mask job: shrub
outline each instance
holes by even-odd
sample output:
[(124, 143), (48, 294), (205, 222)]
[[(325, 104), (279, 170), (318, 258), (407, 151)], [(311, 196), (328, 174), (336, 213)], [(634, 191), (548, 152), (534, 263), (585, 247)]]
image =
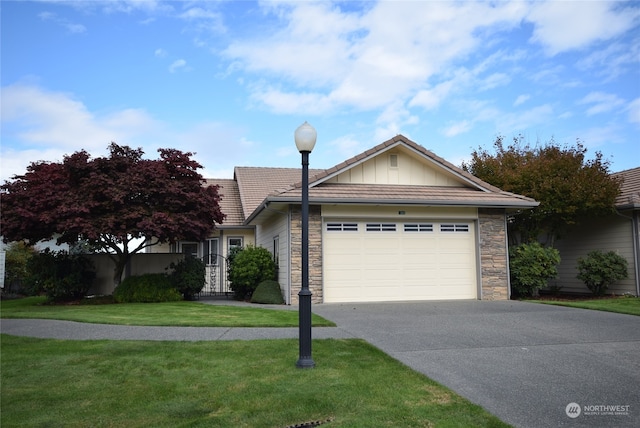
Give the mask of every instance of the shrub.
[(23, 287), (28, 276), (28, 270), (27, 268), (29, 259), (34, 255), (37, 254), (33, 247), (29, 246), (22, 242), (13, 242), (6, 248), (5, 271), (5, 291), (10, 292), (21, 292), (30, 291)]
[(43, 293), (47, 296), (49, 300), (54, 302), (77, 300), (85, 296), (91, 287), (95, 276), (95, 269), (91, 261), (80, 255), (73, 255), (63, 251), (53, 252), (48, 249), (44, 251), (33, 255), (28, 261), (27, 266), (28, 274), (26, 282), (28, 287), (34, 294)]
[(577, 278), (584, 282), (588, 289), (595, 295), (600, 295), (604, 294), (608, 287), (617, 281), (628, 277), (627, 266), (627, 260), (613, 251), (605, 252), (599, 250), (595, 250), (588, 253), (586, 257), (578, 259), (578, 273)]
[(170, 267), (173, 271), (170, 276), (173, 285), (183, 296), (185, 300), (191, 300), (201, 291), (205, 284), (205, 265), (202, 260), (192, 257), (187, 257), (177, 263), (171, 263)]
[(132, 303), (136, 302), (143, 303), (176, 301), (182, 300), (182, 296), (173, 285), (171, 280), (168, 275), (160, 273), (154, 274), (147, 274), (129, 277), (122, 281), (115, 289), (113, 294), (114, 300), (118, 303)]
[(267, 280), (261, 282), (257, 287), (253, 293), (251, 299), (251, 303), (272, 304), (284, 304), (284, 300), (282, 296), (280, 285), (277, 281), (273, 280)]
[(538, 290), (546, 286), (549, 279), (555, 278), (558, 275), (557, 266), (560, 262), (560, 258), (558, 250), (551, 248), (546, 248), (536, 242), (531, 243), (524, 243), (510, 249), (510, 275), (512, 288), (518, 296), (527, 296), (536, 295)]
[(233, 262), (230, 268), (229, 279), (231, 282), (231, 288), (234, 292), (234, 297), (239, 300), (243, 300), (249, 298), (260, 282), (267, 280), (271, 280), (275, 278), (275, 263), (270, 252), (266, 249), (262, 247), (257, 247), (249, 245), (235, 255)]

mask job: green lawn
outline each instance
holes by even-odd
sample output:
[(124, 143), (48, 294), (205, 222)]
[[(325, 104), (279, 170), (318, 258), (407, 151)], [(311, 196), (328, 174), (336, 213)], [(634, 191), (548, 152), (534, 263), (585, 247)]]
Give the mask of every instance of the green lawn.
[(297, 340), (278, 340), (211, 342), (81, 341), (71, 341), (25, 338), (1, 335), (1, 426), (130, 427), (283, 427), (311, 421), (332, 419), (326, 427), (507, 427), (502, 422), (479, 407), (405, 366), (361, 340), (314, 340), (314, 359), (317, 368), (301, 370), (295, 367), (298, 349)]
[[(0, 317), (5, 318), (26, 318), (51, 319), (108, 324), (157, 326), (233, 327), (298, 327), (298, 312), (289, 310), (275, 310), (256, 307), (246, 307), (215, 305), (210, 305), (197, 302), (137, 303), (93, 305), (44, 305), (45, 297), (32, 297), (23, 299), (0, 301)], [(312, 318), (313, 326), (335, 326), (335, 324), (313, 313)]]
[(627, 314), (640, 316), (640, 298), (636, 297), (618, 297), (616, 298), (609, 298), (585, 300), (529, 300), (531, 301), (540, 303), (588, 309)]

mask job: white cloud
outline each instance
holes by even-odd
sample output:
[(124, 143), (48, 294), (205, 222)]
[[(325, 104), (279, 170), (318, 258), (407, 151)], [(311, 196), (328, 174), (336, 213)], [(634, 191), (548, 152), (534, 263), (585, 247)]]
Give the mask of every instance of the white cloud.
[(29, 162), (37, 160), (60, 161), (63, 155), (82, 149), (96, 155), (102, 155), (111, 141), (129, 145), (142, 135), (151, 135), (162, 127), (143, 110), (130, 109), (99, 115), (90, 112), (85, 105), (68, 94), (43, 90), (39, 87), (16, 84), (2, 88), (2, 139), (7, 143), (2, 147), (14, 147), (2, 150), (2, 179), (12, 174), (24, 171)]
[(159, 48), (154, 51), (154, 55), (159, 58), (164, 58), (168, 56), (168, 52), (165, 50), (161, 48)]
[(640, 125), (640, 97), (634, 100), (628, 104), (627, 108), (628, 114), (628, 118), (629, 122), (634, 123), (638, 125)]
[(640, 18), (640, 9), (632, 7), (622, 7), (620, 2), (596, 1), (575, 2), (565, 1), (535, 2), (526, 19), (534, 24), (534, 30), (531, 42), (543, 44), (548, 54), (552, 56), (565, 51), (584, 48), (597, 41), (608, 40), (613, 38), (632, 28)]
[(496, 117), (496, 128), (498, 132), (505, 134), (517, 133), (530, 128), (550, 123), (554, 116), (554, 110), (551, 104), (544, 104), (521, 112), (514, 112), (502, 114)]
[(76, 34), (84, 33), (86, 31), (86, 27), (84, 25), (71, 22), (65, 18), (60, 18), (57, 14), (50, 12), (43, 12), (37, 15), (41, 20), (46, 21), (50, 21), (67, 29), (68, 32)]
[[(363, 110), (374, 110), (399, 100), (411, 100), (411, 106), (436, 107), (443, 94), (427, 89), (429, 79), (444, 71), (452, 62), (473, 52), (483, 41), (494, 33), (518, 26), (526, 11), (525, 4), (517, 3), (390, 2), (384, 1), (373, 4), (361, 12), (342, 11), (339, 5), (328, 3), (266, 3), (265, 11), (281, 21), (275, 32), (261, 32), (259, 36), (235, 41), (222, 53), (237, 71), (243, 71), (261, 77), (276, 76), (295, 86), (286, 94), (291, 98), (298, 96), (308, 98), (310, 93), (315, 93), (327, 103), (324, 109), (315, 108), (314, 111), (324, 112), (347, 107)], [(485, 90), (508, 82), (507, 75), (495, 72), (482, 80)], [(262, 100), (268, 108), (278, 112), (282, 111), (281, 97), (266, 97), (262, 90), (253, 98)], [(472, 71), (477, 77), (483, 70)], [(297, 105), (307, 103), (293, 102)]]
[(530, 99), (530, 95), (528, 94), (522, 94), (517, 97), (513, 104), (514, 107), (521, 105)]
[(446, 99), (454, 88), (454, 81), (450, 80), (439, 84), (430, 89), (418, 91), (416, 95), (410, 100), (409, 105), (410, 107), (416, 106), (421, 107), (427, 110), (431, 110), (437, 108), (445, 98)]
[(340, 137), (329, 142), (327, 145), (332, 148), (335, 152), (339, 153), (342, 159), (348, 159), (360, 153), (364, 150), (366, 150), (366, 147), (352, 135), (345, 135)]
[(111, 141), (124, 145), (143, 148), (146, 157), (155, 158), (159, 147), (169, 148), (198, 153), (193, 158), (204, 166), (203, 175), (207, 177), (229, 177), (234, 165), (244, 164), (251, 147), (255, 144), (242, 138), (243, 131), (235, 126), (219, 122), (203, 122), (197, 123), (184, 130), (173, 129), (167, 124), (156, 119), (144, 110), (131, 108), (107, 112), (93, 112), (83, 103), (70, 94), (45, 90), (37, 86), (26, 84), (15, 84), (2, 87), (1, 107), (2, 113), (1, 137), (3, 142), (0, 154), (0, 181), (25, 172), (28, 163), (38, 160), (61, 161), (64, 155), (83, 149), (93, 156), (103, 156), (107, 154), (106, 148)]
[(442, 130), (443, 135), (447, 137), (453, 137), (458, 135), (464, 133), (468, 132), (472, 127), (472, 123), (467, 120), (463, 120), (463, 121), (451, 124)]
[(587, 104), (593, 105), (587, 109), (587, 115), (591, 116), (596, 114), (605, 113), (615, 109), (621, 106), (626, 102), (622, 99), (617, 96), (618, 95), (601, 92), (591, 92), (579, 101), (578, 103), (582, 105)]
[(183, 59), (178, 59), (173, 62), (169, 67), (169, 71), (170, 73), (174, 73), (179, 70), (182, 69), (186, 69), (187, 64), (185, 60)]

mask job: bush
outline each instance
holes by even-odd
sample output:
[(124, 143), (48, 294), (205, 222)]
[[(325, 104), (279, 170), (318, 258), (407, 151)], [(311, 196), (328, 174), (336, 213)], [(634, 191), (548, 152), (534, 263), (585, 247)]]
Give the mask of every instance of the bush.
[(30, 258), (36, 254), (37, 254), (33, 247), (27, 245), (22, 242), (13, 242), (6, 248), (5, 271), (5, 289), (2, 291), (11, 292), (16, 292), (20, 293), (25, 291), (29, 292), (23, 286), (28, 276), (28, 271), (27, 267)]
[(276, 267), (271, 254), (268, 250), (262, 247), (257, 247), (249, 245), (235, 255), (229, 273), (230, 286), (234, 293), (234, 297), (239, 300), (244, 300), (249, 298), (261, 281), (274, 280)]
[(518, 296), (529, 296), (536, 295), (539, 289), (544, 288), (547, 284), (548, 280), (556, 277), (558, 273), (557, 266), (560, 262), (560, 258), (558, 250), (551, 248), (546, 248), (536, 242), (528, 243), (524, 243), (510, 249), (510, 275), (512, 288)]
[(187, 257), (177, 263), (173, 263), (168, 267), (174, 270), (173, 271), (170, 276), (173, 285), (183, 296), (185, 300), (191, 300), (201, 291), (205, 284), (205, 265), (202, 260), (192, 257)]
[(33, 255), (27, 262), (28, 275), (26, 281), (27, 286), (34, 294), (43, 293), (52, 301), (56, 302), (77, 300), (83, 298), (89, 290), (95, 277), (95, 269), (91, 261), (80, 255), (71, 255), (64, 251), (53, 252), (48, 249), (44, 251)]
[(146, 303), (176, 301), (182, 300), (182, 296), (173, 285), (171, 280), (168, 275), (160, 273), (148, 274), (128, 277), (118, 285), (114, 291), (113, 296), (116, 303)]
[(284, 300), (282, 296), (280, 285), (277, 281), (273, 280), (267, 280), (261, 282), (257, 287), (253, 293), (251, 299), (251, 303), (270, 304), (284, 304)]
[(578, 273), (577, 278), (583, 281), (589, 290), (595, 295), (600, 295), (604, 294), (608, 287), (617, 281), (628, 277), (627, 266), (627, 260), (613, 251), (605, 252), (599, 250), (595, 250), (588, 253), (586, 258), (578, 258)]

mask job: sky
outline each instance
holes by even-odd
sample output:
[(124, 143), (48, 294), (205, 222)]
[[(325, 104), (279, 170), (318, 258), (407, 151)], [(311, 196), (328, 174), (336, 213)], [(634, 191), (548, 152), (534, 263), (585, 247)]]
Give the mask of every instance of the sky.
[(1, 113), (0, 181), (25, 172), (28, 164), (35, 161), (61, 161), (65, 155), (84, 149), (94, 156), (105, 156), (110, 142), (143, 149), (147, 158), (158, 158), (157, 148), (172, 148), (193, 153), (206, 178), (233, 178), (233, 166), (301, 167), (292, 134), (306, 120), (317, 129), (318, 139), (310, 158), (311, 168), (329, 168), (400, 133), (456, 165), (469, 160), (474, 149), (490, 149), (499, 134), (508, 142), (520, 135), (533, 146), (551, 141), (572, 147), (579, 140), (587, 149), (588, 159), (601, 152), (614, 172), (640, 166), (640, 3), (607, 1), (491, 2), (461, 1), (320, 1), (91, 1), (0, 1)]

